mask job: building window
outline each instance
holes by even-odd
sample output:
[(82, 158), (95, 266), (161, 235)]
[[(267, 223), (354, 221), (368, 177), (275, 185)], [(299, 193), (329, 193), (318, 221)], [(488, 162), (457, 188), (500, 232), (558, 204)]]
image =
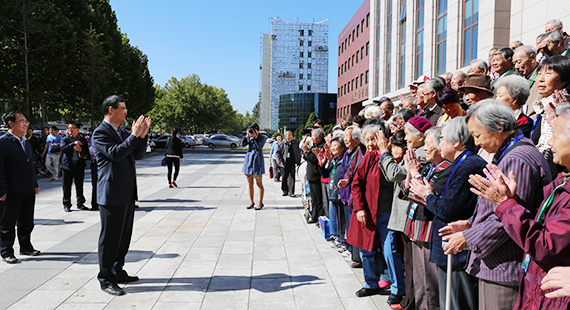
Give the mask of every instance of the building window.
[(437, 28), (436, 51), (436, 74), (439, 75), (445, 73), (446, 67), (446, 50), (447, 28), (447, 0), (437, 0)]
[(352, 66), (354, 66), (355, 56), (353, 53), (352, 58)]
[(299, 30), (299, 32), (300, 36), (304, 36), (304, 30)]
[(425, 18), (424, 20), (425, 12), (425, 0), (418, 0), (417, 3), (416, 14), (417, 18), (416, 37), (416, 64), (415, 77), (419, 77), (419, 76), (423, 75), (423, 66), (424, 60), (423, 62), (424, 50), (424, 26)]
[(313, 64), (309, 63), (307, 65), (308, 67), (306, 68), (311, 69), (311, 65)]
[(341, 46), (341, 52), (344, 52), (344, 43), (342, 43)]
[(354, 42), (355, 38), (355, 30), (353, 30), (352, 33), (352, 42)]
[(341, 69), (339, 66), (338, 71), (338, 77), (340, 77), (341, 73)]
[(356, 54), (356, 63), (358, 63), (359, 59), (359, 53), (361, 52), (357, 51)]
[(366, 45), (366, 56), (370, 55), (369, 54), (369, 42), (367, 42)]
[(303, 62), (299, 63), (299, 69), (303, 69), (303, 63), (301, 63)]
[(312, 36), (313, 30), (308, 30), (308, 36)]
[(348, 46), (352, 45), (351, 44), (351, 40), (352, 36), (353, 35), (349, 34), (348, 39)]
[(472, 60), (477, 58), (478, 26), (479, 0), (464, 0), (464, 21), (463, 28), (463, 65), (468, 66)]
[(339, 57), (341, 54), (341, 46), (339, 46), (338, 55)]
[(358, 38), (359, 35), (360, 25), (357, 25), (356, 30), (356, 35)]
[(359, 78), (357, 75), (355, 82), (356, 80), (356, 88), (360, 87), (359, 86), (358, 84), (359, 82)]
[(308, 41), (308, 46), (312, 46), (312, 41)]
[(300, 52), (300, 58), (303, 58), (304, 56), (304, 52)]
[(344, 66), (342, 63), (340, 68), (341, 76), (344, 72)]
[(354, 80), (353, 78), (349, 85), (351, 93), (353, 90), (354, 92)]
[(299, 91), (303, 91), (303, 86), (301, 83), (299, 86)]
[(311, 76), (313, 76), (311, 74), (307, 74), (307, 79), (310, 80), (311, 80)]
[(362, 61), (364, 54), (364, 46), (362, 46), (360, 52), (361, 58), (360, 58)]
[(364, 75), (362, 72), (360, 75), (360, 87), (364, 86), (363, 85), (363, 79)]
[(400, 13), (399, 21), (400, 29), (400, 34), (399, 32), (400, 40), (399, 38), (400, 44), (399, 50), (400, 54), (400, 58), (399, 65), (400, 65), (399, 72), (399, 88), (404, 88), (406, 84), (405, 83), (405, 58), (406, 46), (405, 48), (406, 40), (406, 0), (401, 0)]
[(365, 83), (368, 84), (369, 83), (368, 79), (369, 71), (368, 69), (365, 74), (366, 74), (365, 77)]
[(302, 80), (303, 78), (303, 73), (299, 73), (299, 79)]
[[(380, 15), (381, 1), (376, 1), (376, 16), (378, 16), (376, 25), (375, 29), (376, 33), (376, 41), (375, 58), (374, 79), (375, 77), (374, 92), (374, 96), (379, 96), (380, 80), (380, 75), (379, 68), (381, 51), (380, 50), (381, 43), (379, 37), (380, 39), (380, 32), (381, 20)], [(368, 52), (369, 42), (367, 42), (366, 49), (366, 54), (368, 57)], [(364, 20), (362, 20), (362, 27), (364, 24)]]
[(311, 91), (311, 85), (307, 85), (307, 91)]
[(304, 41), (302, 40), (300, 40), (300, 46), (304, 46)]
[(361, 32), (365, 31), (364, 30), (364, 18), (361, 22)]
[(308, 51), (308, 58), (311, 58), (312, 56), (312, 52), (310, 51)]
[(348, 61), (348, 68), (349, 70), (351, 65), (350, 62), (350, 58)]
[(366, 17), (366, 26), (368, 29), (369, 25), (369, 19), (370, 13), (368, 13)]
[(386, 21), (387, 19), (386, 34), (386, 73), (385, 86), (386, 92), (390, 92), (391, 77), (392, 71), (391, 63), (392, 49), (392, 39), (391, 41), (392, 35), (392, 1), (387, 1), (387, 16)]

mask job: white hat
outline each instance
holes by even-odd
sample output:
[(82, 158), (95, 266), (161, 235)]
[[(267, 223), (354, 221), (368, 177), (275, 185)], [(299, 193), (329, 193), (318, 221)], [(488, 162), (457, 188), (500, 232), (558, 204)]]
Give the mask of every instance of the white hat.
[(407, 86), (413, 86), (417, 87), (422, 84), (429, 79), (429, 77), (425, 75), (421, 75), (414, 81), (410, 84)]

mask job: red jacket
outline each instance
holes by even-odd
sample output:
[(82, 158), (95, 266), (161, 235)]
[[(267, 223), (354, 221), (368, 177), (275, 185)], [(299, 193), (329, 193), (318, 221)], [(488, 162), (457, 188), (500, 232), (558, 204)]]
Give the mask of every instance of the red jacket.
[[(352, 183), (352, 187), (351, 192), (353, 200), (353, 214), (351, 218), (347, 235), (347, 242), (352, 245), (367, 251), (371, 252), (374, 246), (376, 227), (377, 214), (379, 191), (381, 179), (381, 170), (378, 164), (381, 155), (379, 151), (372, 151), (366, 153), (358, 167)], [(366, 224), (358, 222), (356, 214), (360, 210), (366, 210)]]
[[(531, 258), (528, 270), (521, 280), (517, 303), (514, 309), (546, 309), (551, 310), (566, 309), (570, 301), (570, 297), (547, 299), (544, 295), (553, 290), (545, 291), (540, 290), (541, 281), (549, 270), (556, 266), (570, 266), (570, 181), (556, 191), (555, 197), (550, 207), (546, 212), (542, 224), (536, 221), (537, 216), (521, 205), (519, 199), (508, 199), (497, 207), (495, 213), (501, 220), (505, 229), (509, 235)], [(556, 187), (564, 181), (563, 175), (559, 174), (555, 181), (544, 188), (544, 196), (545, 202)]]

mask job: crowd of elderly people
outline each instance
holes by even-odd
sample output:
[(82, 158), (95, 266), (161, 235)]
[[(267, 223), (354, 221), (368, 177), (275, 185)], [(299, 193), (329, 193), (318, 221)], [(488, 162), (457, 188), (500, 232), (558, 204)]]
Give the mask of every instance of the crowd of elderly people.
[(362, 297), (389, 291), (388, 303), (392, 309), (445, 309), (447, 303), (453, 309), (568, 309), (570, 300), (570, 181), (570, 107), (568, 91), (570, 84), (570, 38), (563, 32), (561, 22), (554, 20), (547, 22), (546, 32), (538, 37), (536, 46), (524, 45), (518, 40), (510, 46), (491, 50), (488, 60), (474, 59), (466, 72), (460, 71), (433, 78), (421, 76), (410, 85), (411, 98), (401, 97), (396, 107), (388, 97), (383, 97), (354, 116), (348, 116), (328, 134), (318, 127), (300, 143), (306, 161), (312, 206), (307, 222), (316, 224), (319, 217), (325, 215), (330, 219), (330, 245), (343, 255), (353, 268), (363, 268), (364, 286), (355, 295)]

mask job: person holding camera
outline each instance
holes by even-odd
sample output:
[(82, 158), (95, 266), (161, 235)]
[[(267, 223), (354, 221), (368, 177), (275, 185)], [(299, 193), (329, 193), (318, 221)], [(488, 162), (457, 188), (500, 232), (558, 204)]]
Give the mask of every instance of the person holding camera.
[(242, 172), (246, 175), (248, 183), (249, 189), (250, 204), (246, 209), (250, 209), (255, 206), (254, 199), (254, 178), (255, 180), (260, 192), (259, 197), (259, 205), (254, 210), (260, 210), (264, 207), (263, 203), (264, 189), (262, 182), (262, 175), (265, 173), (264, 164), (263, 148), (266, 142), (266, 136), (259, 133), (259, 128), (258, 124), (254, 123), (248, 127), (246, 136), (242, 141), (242, 147), (248, 146), (248, 151), (245, 158)]

